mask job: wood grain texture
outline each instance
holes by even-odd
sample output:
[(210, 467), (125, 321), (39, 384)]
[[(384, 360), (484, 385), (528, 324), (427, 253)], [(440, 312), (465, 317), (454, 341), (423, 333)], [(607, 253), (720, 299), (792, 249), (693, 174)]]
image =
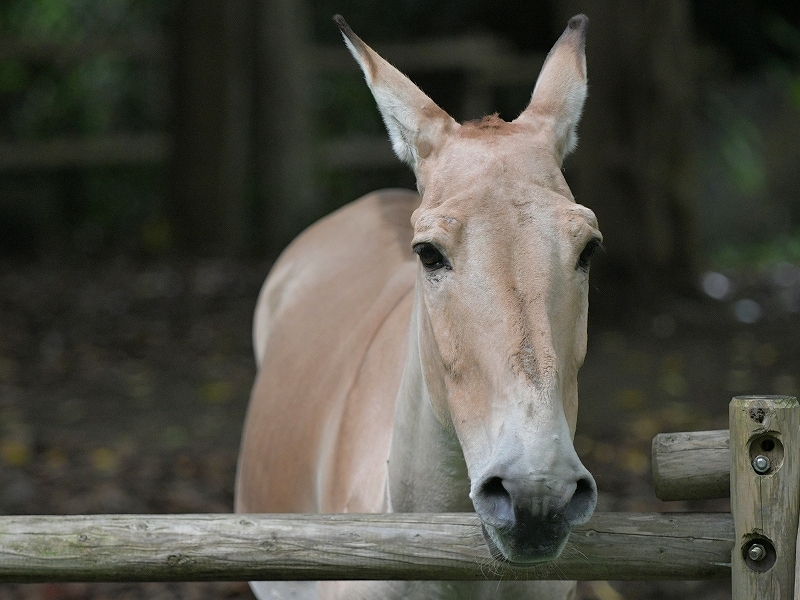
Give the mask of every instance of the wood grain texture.
[[(735, 397), (730, 404), (729, 412), (731, 451), (731, 509), (735, 524), (736, 540), (732, 555), (732, 578), (733, 600), (750, 600), (757, 598), (788, 600), (794, 597), (795, 561), (795, 545), (798, 528), (798, 510), (800, 506), (800, 406), (795, 398), (786, 396), (760, 397)], [(757, 542), (767, 549), (767, 556), (757, 562), (747, 558), (748, 547)], [(771, 468), (764, 474), (757, 473), (752, 466), (753, 458), (759, 455), (767, 457)]]
[(600, 513), (572, 533), (567, 546), (559, 560), (534, 568), (517, 567), (491, 560), (475, 514), (274, 515), (113, 515), (91, 516), (0, 516), (0, 582), (115, 581), (201, 581), (364, 579), (456, 580), (501, 579), (610, 579), (621, 580), (729, 578), (729, 559), (734, 540), (732, 516), (725, 513)]
[(652, 440), (652, 471), (655, 490), (658, 498), (664, 501), (727, 498), (730, 494), (730, 454), (728, 430), (670, 433), (658, 434)]

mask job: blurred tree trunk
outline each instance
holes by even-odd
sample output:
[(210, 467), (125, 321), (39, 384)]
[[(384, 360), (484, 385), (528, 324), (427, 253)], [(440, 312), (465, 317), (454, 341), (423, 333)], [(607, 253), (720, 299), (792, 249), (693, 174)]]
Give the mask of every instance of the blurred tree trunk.
[[(579, 151), (566, 160), (567, 177), (578, 201), (596, 211), (605, 240), (606, 253), (597, 263), (593, 308), (621, 314), (639, 300), (650, 302), (663, 294), (692, 293), (696, 286), (697, 256), (695, 222), (698, 182), (693, 135), (697, 106), (696, 87), (698, 55), (691, 37), (692, 27), (689, 1), (664, 2), (631, 0), (599, 0), (591, 5), (587, 58), (589, 78), (589, 96), (579, 131)], [(554, 14), (563, 25), (571, 15), (582, 10), (580, 1), (568, 0), (554, 3)]]
[(175, 92), (175, 144), (167, 203), (167, 212), (176, 245), (180, 248), (207, 254), (235, 255), (244, 251), (248, 244), (249, 201), (247, 192), (252, 104), (253, 6), (251, 2), (241, 2), (180, 0), (177, 12)]
[(257, 2), (257, 35), (256, 154), (259, 204), (263, 208), (262, 229), (258, 244), (275, 256), (303, 227), (322, 215), (316, 200), (312, 147), (310, 93), (312, 85), (308, 60), (310, 44), (310, 18), (303, 0), (270, 0), (270, 2)]

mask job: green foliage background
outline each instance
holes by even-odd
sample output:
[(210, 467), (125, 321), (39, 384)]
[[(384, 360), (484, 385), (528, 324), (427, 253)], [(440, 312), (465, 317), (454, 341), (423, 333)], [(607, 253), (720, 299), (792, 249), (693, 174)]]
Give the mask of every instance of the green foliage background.
[[(780, 109), (781, 118), (800, 119), (800, 33), (797, 11), (778, 2), (737, 2), (733, 8), (720, 0), (695, 0), (691, 3), (698, 37), (732, 85), (704, 93), (703, 130), (698, 133), (706, 202), (698, 210), (708, 262), (725, 265), (762, 255), (764, 260), (796, 259), (794, 249), (800, 236), (800, 181), (790, 166), (776, 171), (775, 149), (768, 144), (770, 123), (763, 113)], [(145, 53), (133, 58), (115, 50), (122, 41), (146, 43), (148, 39), (168, 40), (179, 24), (177, 0), (7, 0), (0, 5), (0, 39), (6, 42), (0, 57), (0, 143), (171, 130), (171, 61), (168, 47), (161, 63)], [(0, 252), (35, 256), (55, 252), (83, 256), (103, 252), (157, 253), (170, 250), (170, 241), (161, 216), (166, 173), (164, 164), (50, 172), (0, 172)], [(378, 3), (362, 0), (315, 0), (308, 4), (312, 38), (319, 43), (339, 44), (339, 36), (329, 17), (337, 11), (346, 15), (356, 29), (368, 31), (373, 43), (472, 33), (492, 33), (507, 39), (520, 52), (545, 52), (551, 42), (552, 2), (415, 0)], [(320, 140), (353, 133), (382, 134), (383, 128), (364, 83), (356, 74), (316, 77), (311, 94), (317, 113), (313, 134)], [(320, 172), (318, 183), (329, 209), (377, 185), (414, 185), (409, 173), (401, 167), (376, 173)], [(460, 79), (454, 74), (448, 78), (414, 77), (418, 84), (457, 117)], [(509, 90), (496, 100), (502, 116), (513, 119), (530, 90)], [(754, 80), (761, 96), (734, 87), (744, 78)], [(747, 223), (741, 217), (759, 210), (770, 216)], [(58, 55), (41, 50), (56, 46), (64, 50)]]

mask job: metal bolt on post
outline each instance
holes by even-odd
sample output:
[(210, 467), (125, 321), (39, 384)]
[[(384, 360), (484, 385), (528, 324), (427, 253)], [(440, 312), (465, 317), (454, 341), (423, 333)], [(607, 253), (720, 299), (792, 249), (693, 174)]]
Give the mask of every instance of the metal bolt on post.
[(758, 455), (753, 459), (752, 463), (753, 469), (757, 472), (755, 473), (763, 474), (767, 473), (771, 467), (771, 463), (768, 457), (762, 455)]
[(751, 560), (758, 562), (762, 561), (766, 556), (767, 552), (765, 548), (762, 544), (758, 543), (753, 543), (748, 550), (748, 555)]

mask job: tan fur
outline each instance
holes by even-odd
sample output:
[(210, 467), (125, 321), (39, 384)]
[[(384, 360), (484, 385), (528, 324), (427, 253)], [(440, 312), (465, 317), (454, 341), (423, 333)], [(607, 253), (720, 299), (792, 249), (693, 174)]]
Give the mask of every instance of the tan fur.
[[(571, 445), (577, 413), (577, 373), (585, 355), (588, 277), (579, 257), (600, 236), (593, 213), (575, 203), (559, 167), (571, 147), (586, 90), (584, 17), (575, 17), (550, 53), (528, 109), (510, 124), (495, 115), (460, 126), (340, 22), (349, 47), (363, 69), (391, 135), (396, 152), (413, 167), (421, 195), (389, 189), (370, 194), (315, 224), (290, 245), (274, 266), (258, 298), (253, 339), (259, 366), (244, 431), (236, 483), (237, 512), (302, 512), (463, 511), (477, 509), (494, 550), (511, 560), (533, 562), (551, 559), (562, 550), (570, 526), (589, 519), (597, 490)], [(318, 585), (256, 584), (253, 589), (263, 598), (296, 593), (319, 598), (508, 598), (524, 593), (541, 598), (564, 598), (575, 592), (570, 582), (492, 583), (337, 582)], [(446, 268), (425, 269), (410, 248), (423, 244), (439, 249), (447, 262)]]
[[(385, 431), (391, 428), (394, 398), (403, 367), (406, 337), (415, 273), (408, 221), (419, 197), (409, 192), (400, 190), (371, 195), (321, 220), (290, 246), (273, 268), (273, 274), (291, 270), (293, 277), (287, 281), (269, 278), (261, 298), (280, 293), (282, 299), (271, 309), (266, 329), (255, 334), (268, 337), (267, 353), (259, 369), (247, 417), (237, 485), (236, 506), (238, 512), (340, 512), (349, 510), (348, 502), (359, 501), (356, 511), (381, 511), (384, 480), (380, 475), (371, 489), (368, 479), (345, 477), (335, 471), (353, 468), (353, 444), (347, 440), (357, 440), (373, 454), (378, 471), (385, 470), (389, 444)], [(319, 473), (321, 464), (334, 467), (327, 477)], [(366, 502), (353, 496), (378, 499)], [(358, 483), (359, 492), (348, 489)], [(281, 289), (270, 287), (276, 281)], [(361, 430), (366, 436), (353, 434)]]

